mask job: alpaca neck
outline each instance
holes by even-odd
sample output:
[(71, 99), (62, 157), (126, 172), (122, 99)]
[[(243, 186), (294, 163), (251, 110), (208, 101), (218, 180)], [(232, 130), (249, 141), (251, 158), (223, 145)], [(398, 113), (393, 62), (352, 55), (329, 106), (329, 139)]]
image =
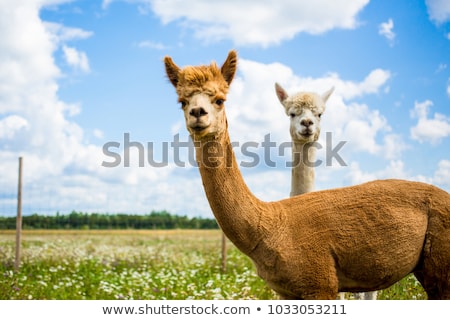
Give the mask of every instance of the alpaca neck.
[(258, 229), (260, 223), (260, 219), (264, 204), (251, 193), (244, 181), (238, 167), (228, 134), (224, 133), (222, 138), (213, 138), (208, 141), (199, 141), (195, 142), (196, 150), (196, 157), (204, 187), (210, 206), (221, 228), (230, 241), (232, 241), (244, 254), (250, 254), (255, 248), (261, 239), (262, 236)]
[(291, 179), (291, 196), (302, 194), (309, 192), (314, 191), (315, 187), (315, 175), (314, 164), (316, 156), (316, 149), (313, 143), (302, 143), (297, 141), (293, 141), (292, 148), (292, 155), (293, 163)]

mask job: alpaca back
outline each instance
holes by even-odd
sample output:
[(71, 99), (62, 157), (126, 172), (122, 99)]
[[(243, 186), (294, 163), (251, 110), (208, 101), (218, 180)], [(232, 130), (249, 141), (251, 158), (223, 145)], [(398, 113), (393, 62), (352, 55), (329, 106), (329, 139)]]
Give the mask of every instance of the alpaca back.
[[(278, 224), (271, 227), (277, 231), (268, 241), (266, 251), (272, 251), (274, 256), (282, 257), (272, 261), (273, 266), (277, 265), (283, 278), (303, 278), (301, 265), (314, 264), (336, 268), (330, 273), (337, 275), (339, 282), (339, 291), (354, 292), (379, 290), (387, 287), (400, 280), (408, 274), (416, 270), (422, 255), (427, 232), (439, 232), (444, 238), (439, 240), (440, 245), (450, 247), (450, 233), (441, 233), (442, 229), (450, 230), (450, 195), (444, 191), (427, 184), (400, 180), (380, 180), (356, 186), (309, 193), (281, 201), (282, 206)], [(263, 268), (259, 272), (267, 275), (272, 283), (278, 283), (270, 271)], [(450, 257), (444, 254), (441, 259)]]

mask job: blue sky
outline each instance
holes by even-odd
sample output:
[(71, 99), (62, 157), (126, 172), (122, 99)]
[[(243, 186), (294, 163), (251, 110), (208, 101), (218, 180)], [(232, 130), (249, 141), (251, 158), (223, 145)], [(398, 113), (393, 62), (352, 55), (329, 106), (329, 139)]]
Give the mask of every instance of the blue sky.
[[(223, 62), (230, 49), (237, 49), (239, 56), (238, 72), (230, 90), (226, 105), (231, 139), (242, 146), (249, 142), (259, 146), (248, 149), (262, 161), (265, 150), (261, 145), (267, 135), (277, 146), (290, 141), (289, 120), (275, 94), (274, 83), (278, 82), (291, 94), (298, 91), (324, 92), (335, 86), (322, 121), (321, 145), (326, 146), (326, 132), (330, 132), (333, 146), (345, 141), (339, 153), (346, 166), (335, 161), (325, 166), (326, 147), (318, 151), (318, 158), (324, 162), (316, 168), (316, 188), (320, 190), (356, 184), (375, 179), (396, 178), (423, 181), (450, 191), (450, 2), (444, 0), (380, 1), (356, 0), (274, 1), (214, 1), (136, 0), (120, 1), (0, 0), (0, 215), (14, 215), (16, 211), (17, 173), (18, 156), (24, 156), (24, 179), (23, 206), (24, 214), (35, 212), (49, 214), (72, 211), (146, 213), (156, 209), (182, 215), (212, 217), (197, 169), (189, 163), (188, 148), (182, 148), (179, 156), (174, 154), (174, 138), (187, 143), (188, 137), (174, 89), (165, 77), (162, 59), (167, 54), (180, 66)], [(252, 167), (241, 166), (245, 181), (257, 196), (268, 201), (288, 197), (290, 189), (290, 170), (285, 164), (290, 158), (290, 150), (284, 155), (274, 146), (269, 155), (275, 166), (263, 161)], [(167, 160), (164, 166), (140, 165), (138, 146), (124, 151), (125, 138), (143, 147), (142, 156), (162, 161), (167, 146)], [(238, 146), (235, 150), (240, 164), (252, 161)], [(112, 168), (101, 164), (114, 162), (111, 152), (120, 157), (120, 163)], [(129, 156), (130, 164), (124, 165), (125, 154)]]

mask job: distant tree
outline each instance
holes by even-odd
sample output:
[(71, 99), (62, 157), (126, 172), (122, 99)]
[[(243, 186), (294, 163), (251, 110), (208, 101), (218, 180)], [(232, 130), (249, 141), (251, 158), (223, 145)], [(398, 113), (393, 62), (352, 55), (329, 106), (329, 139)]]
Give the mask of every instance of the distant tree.
[[(198, 217), (190, 218), (186, 216), (173, 215), (164, 210), (162, 211), (152, 211), (151, 213), (143, 215), (118, 213), (118, 214), (85, 213), (73, 211), (66, 215), (57, 212), (56, 215), (39, 215), (35, 213), (27, 216), (23, 216), (23, 228), (26, 229), (217, 229), (218, 225), (215, 219), (204, 218)], [(16, 226), (15, 217), (4, 217), (0, 216), (0, 229), (15, 229)]]

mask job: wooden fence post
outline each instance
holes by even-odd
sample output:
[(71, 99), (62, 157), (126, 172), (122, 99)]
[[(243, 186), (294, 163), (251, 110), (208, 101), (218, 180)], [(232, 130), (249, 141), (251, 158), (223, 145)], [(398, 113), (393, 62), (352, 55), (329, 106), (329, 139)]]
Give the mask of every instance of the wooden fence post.
[(20, 265), (21, 245), (22, 222), (22, 166), (23, 160), (22, 162), (22, 157), (19, 157), (18, 185), (17, 206), (16, 229), (16, 243), (15, 258), (14, 271), (18, 271)]
[(227, 247), (226, 245), (227, 239), (224, 233), (222, 231), (222, 272), (224, 273), (226, 272), (227, 254)]

